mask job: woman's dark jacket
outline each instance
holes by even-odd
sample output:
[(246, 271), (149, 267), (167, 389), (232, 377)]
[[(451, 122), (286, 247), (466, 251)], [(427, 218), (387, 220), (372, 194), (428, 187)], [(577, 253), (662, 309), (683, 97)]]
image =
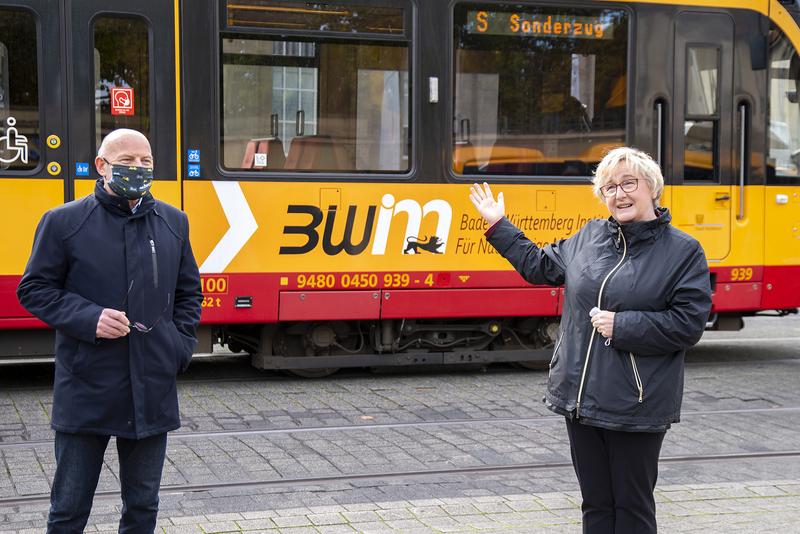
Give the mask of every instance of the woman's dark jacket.
[[(619, 225), (615, 220), (593, 220), (570, 238), (539, 249), (505, 218), (493, 227), (487, 239), (530, 284), (565, 285), (565, 299), (559, 336), (555, 344), (545, 402), (552, 411), (575, 418), (588, 425), (611, 429), (634, 431), (660, 431), (679, 421), (683, 388), (685, 351), (700, 339), (711, 309), (711, 295), (709, 271), (703, 250), (695, 239), (671, 226), (668, 209), (659, 208), (656, 220)], [(592, 327), (589, 314), (593, 307), (614, 312), (613, 339), (609, 342)]]
[[(107, 194), (99, 180), (94, 194), (53, 209), (44, 215), (36, 231), (32, 253), (17, 291), (20, 302), (30, 312), (56, 329), (55, 372), (52, 428), (61, 432), (112, 435), (137, 439), (177, 429), (180, 425), (175, 374), (188, 366), (196, 343), (195, 334), (200, 317), (202, 296), (198, 269), (189, 242), (188, 219), (183, 212), (148, 195), (143, 199), (136, 212), (132, 213), (127, 200)], [(96, 329), (103, 307), (125, 311), (129, 320), (155, 327), (147, 334), (132, 329), (130, 335), (117, 339), (96, 339)]]

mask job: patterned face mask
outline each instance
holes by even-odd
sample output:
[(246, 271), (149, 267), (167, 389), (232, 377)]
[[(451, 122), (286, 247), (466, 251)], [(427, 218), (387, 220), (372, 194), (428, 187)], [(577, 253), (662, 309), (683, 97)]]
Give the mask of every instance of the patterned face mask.
[(103, 160), (111, 166), (111, 177), (108, 181), (109, 188), (116, 194), (129, 200), (136, 200), (145, 196), (152, 186), (153, 176), (153, 168), (111, 164), (107, 160)]

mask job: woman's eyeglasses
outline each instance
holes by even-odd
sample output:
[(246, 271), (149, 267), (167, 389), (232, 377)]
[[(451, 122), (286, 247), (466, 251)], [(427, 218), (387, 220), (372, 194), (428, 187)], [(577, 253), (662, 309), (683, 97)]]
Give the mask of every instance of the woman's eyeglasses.
[[(167, 292), (167, 303), (154, 323), (149, 327), (140, 322), (129, 321), (129, 327), (141, 333), (149, 333), (159, 324), (164, 317), (169, 307), (171, 299), (171, 294)], [(126, 304), (127, 304), (127, 300), (134, 283), (134, 281), (132, 280), (127, 291), (125, 298), (120, 308), (123, 312)]]
[(611, 197), (616, 195), (618, 186), (624, 193), (631, 193), (635, 191), (638, 187), (638, 178), (633, 178), (631, 179), (627, 179), (619, 184), (611, 184), (601, 187), (600, 190), (604, 197)]

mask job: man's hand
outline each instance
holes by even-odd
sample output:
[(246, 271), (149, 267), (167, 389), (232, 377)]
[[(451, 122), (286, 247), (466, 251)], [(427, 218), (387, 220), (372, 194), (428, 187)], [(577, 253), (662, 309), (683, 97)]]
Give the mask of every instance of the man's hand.
[(487, 224), (490, 228), (505, 215), (504, 199), (502, 191), (498, 195), (497, 202), (494, 198), (488, 183), (484, 182), (482, 187), (476, 183), (471, 186), (470, 197), (471, 201)]
[(124, 312), (112, 309), (104, 308), (98, 321), (96, 332), (96, 338), (113, 339), (123, 337), (129, 334), (130, 330), (129, 326), (129, 322)]
[(594, 328), (605, 338), (613, 338), (613, 329), (615, 312), (601, 310), (591, 316), (591, 321)]

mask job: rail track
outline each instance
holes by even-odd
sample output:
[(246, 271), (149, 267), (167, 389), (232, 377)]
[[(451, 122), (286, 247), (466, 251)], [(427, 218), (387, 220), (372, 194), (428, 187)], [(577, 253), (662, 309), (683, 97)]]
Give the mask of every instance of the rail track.
[[(371, 472), (333, 473), (322, 476), (276, 477), (167, 485), (162, 487), (162, 494), (187, 494), (211, 491), (274, 487), (287, 488), (328, 483), (351, 483), (387, 480), (423, 482), (437, 477), (478, 476), (548, 470), (572, 469), (571, 463), (565, 459), (542, 462), (469, 466), (439, 466), (431, 469), (401, 469)], [(551, 414), (531, 414), (531, 416), (449, 419), (381, 423), (369, 422), (340, 425), (287, 426), (276, 428), (249, 428), (234, 430), (187, 430), (171, 433), (170, 440), (174, 442), (206, 439), (289, 435), (305, 433), (333, 433), (364, 432), (410, 428), (438, 428), (468, 425), (516, 425), (528, 427), (555, 424), (563, 420), (562, 416)], [(791, 445), (783, 448), (733, 451), (721, 453), (663, 456), (659, 459), (662, 464), (707, 463), (765, 460), (787, 458), (800, 458), (800, 450)], [(745, 417), (772, 414), (795, 414), (800, 412), (800, 406), (763, 407), (684, 411), (682, 417), (687, 420), (706, 417), (739, 415)], [(183, 378), (181, 384), (219, 384), (249, 382), (276, 382), (298, 379), (274, 374), (237, 373), (233, 376), (211, 377), (204, 376)], [(0, 508), (47, 503), (50, 497), (45, 493), (0, 497)], [(0, 453), (16, 449), (45, 448), (52, 449), (53, 439), (0, 442)], [(777, 358), (742, 361), (699, 361), (702, 365), (757, 364), (784, 362), (800, 363), (800, 359)], [(706, 340), (707, 346), (716, 346), (723, 343), (738, 344), (780, 340), (785, 338), (748, 338), (740, 340)], [(44, 386), (1, 387), (3, 392), (35, 392), (51, 389)], [(119, 490), (102, 490), (95, 495), (102, 499), (118, 498)], [(367, 372), (353, 370), (346, 373), (348, 377), (369, 376)], [(509, 372), (500, 367), (498, 372)]]
[[(325, 476), (250, 480), (245, 481), (198, 484), (165, 485), (161, 487), (161, 494), (175, 494), (238, 489), (272, 487), (290, 488), (327, 483), (348, 483), (361, 481), (398, 479), (418, 482), (433, 477), (467, 475), (486, 475), (554, 469), (572, 469), (571, 462), (561, 461), (549, 462), (467, 467), (455, 467), (451, 469), (403, 470), (368, 473), (346, 474)], [(694, 462), (719, 462), (800, 457), (800, 450), (765, 451), (704, 455), (686, 455), (664, 456), (660, 458), (659, 463), (664, 464)], [(16, 497), (0, 498), (0, 508), (24, 505), (50, 503), (50, 494), (40, 493)], [(95, 492), (95, 498), (106, 499), (119, 497), (119, 490), (104, 490)]]
[[(266, 382), (304, 382), (309, 379), (300, 379), (295, 376), (281, 374), (277, 372), (265, 372), (252, 369), (252, 372), (214, 377), (201, 377), (185, 376), (179, 377), (178, 384), (182, 385), (227, 384), (231, 383), (240, 384)], [(687, 365), (739, 366), (756, 365), (762, 365), (770, 363), (788, 363), (800, 365), (800, 358), (795, 357), (761, 358), (743, 359), (735, 358), (728, 360), (710, 360), (698, 358), (692, 358), (690, 354), (687, 358)], [(41, 383), (33, 385), (13, 385), (5, 383), (8, 379), (0, 380), (0, 393), (40, 393), (52, 392), (52, 376), (35, 378)], [(353, 368), (340, 370), (334, 377), (321, 380), (333, 381), (351, 378), (360, 378), (374, 376), (370, 370)], [(530, 373), (535, 374), (542, 371), (521, 369), (512, 369), (505, 364), (499, 363), (489, 367), (487, 372), (508, 373)], [(715, 339), (706, 341), (708, 347), (729, 343), (734, 346), (744, 345), (738, 340), (719, 340)], [(424, 376), (430, 376), (439, 372), (440, 368), (425, 368), (419, 370), (409, 371), (415, 375)], [(800, 338), (785, 338), (796, 342), (800, 343)], [(408, 370), (404, 368), (398, 368), (400, 374)], [(753, 341), (751, 338), (743, 341)], [(769, 341), (766, 337), (763, 341)]]
[[(371, 423), (344, 425), (305, 426), (259, 429), (222, 430), (216, 431), (178, 431), (170, 433), (169, 441), (178, 441), (215, 438), (328, 432), (365, 431), (384, 429), (438, 427), (463, 425), (496, 424), (506, 423), (531, 426), (546, 423), (563, 421), (564, 416), (550, 414), (527, 417), (507, 417), (450, 419), (410, 422), (388, 423)], [(681, 415), (685, 418), (720, 415), (739, 415), (773, 413), (800, 412), (800, 405), (789, 407), (772, 407), (691, 411), (684, 411)], [(24, 440), (9, 442), (0, 442), (0, 451), (43, 446), (52, 446), (55, 440)]]

